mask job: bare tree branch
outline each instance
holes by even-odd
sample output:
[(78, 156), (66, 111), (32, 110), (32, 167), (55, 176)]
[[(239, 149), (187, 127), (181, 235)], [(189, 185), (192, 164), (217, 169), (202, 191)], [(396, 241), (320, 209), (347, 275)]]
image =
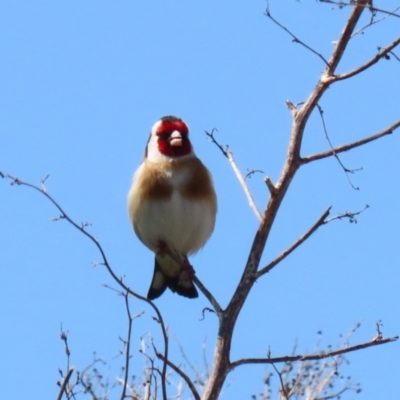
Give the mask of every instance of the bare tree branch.
[(393, 11), (388, 13), (384, 16), (381, 18), (372, 20), (367, 24), (361, 28), (357, 31), (352, 34), (352, 37), (356, 36), (358, 34), (363, 33), (363, 31), (377, 23), (381, 22), (386, 19), (393, 15), (395, 15), (394, 13), (398, 10), (400, 9), (400, 5), (393, 10)]
[(281, 390), (280, 390), (283, 394), (285, 399), (288, 400), (289, 400), (289, 397), (282, 378), (282, 374), (276, 367), (273, 363), (271, 364), (278, 376), (280, 381), (281, 386)]
[(130, 293), (127, 292), (123, 293), (123, 294), (125, 302), (125, 306), (128, 318), (128, 330), (127, 337), (125, 345), (125, 352), (126, 350), (125, 359), (125, 375), (123, 385), (123, 389), (122, 391), (120, 400), (124, 400), (126, 397), (126, 392), (128, 381), (129, 374), (130, 356), (130, 346), (131, 342), (132, 326), (133, 318), (130, 311), (129, 302), (129, 294)]
[(212, 129), (212, 131), (210, 132), (205, 131), (206, 135), (211, 139), (212, 143), (214, 143), (228, 159), (234, 172), (242, 187), (249, 202), (249, 205), (260, 222), (262, 218), (262, 215), (258, 209), (256, 205), (253, 197), (248, 186), (245, 178), (241, 173), (234, 159), (233, 154), (230, 150), (228, 146), (224, 149), (222, 145), (216, 140), (214, 136), (214, 132), (217, 129)]
[(269, 6), (269, 2), (267, 0), (267, 6), (266, 10), (265, 15), (269, 18), (277, 25), (286, 32), (293, 38), (292, 42), (298, 43), (300, 44), (309, 50), (320, 58), (327, 65), (328, 65), (328, 61), (318, 52), (302, 41), (296, 36), (287, 28), (284, 26), (273, 17), (272, 16), (270, 12)]
[[(370, 9), (372, 13), (374, 11), (382, 13), (387, 14), (390, 16), (394, 16), (395, 17), (400, 18), (400, 15), (394, 12), (398, 9), (393, 11), (389, 11), (372, 6), (368, 0), (367, 4), (364, 4), (364, 7)], [(355, 1), (353, 0), (348, 2), (331, 0), (318, 0), (323, 3), (327, 3), (337, 5), (341, 8), (345, 6), (354, 6)]]
[(330, 218), (324, 221), (324, 224), (327, 224), (335, 220), (341, 220), (347, 218), (352, 223), (357, 223), (357, 219), (355, 217), (360, 214), (362, 213), (369, 208), (369, 207), (368, 203), (363, 209), (357, 212), (349, 212), (347, 211), (345, 212)]
[[(48, 194), (46, 189), (44, 187), (44, 181), (48, 178), (49, 174), (41, 181), (42, 185), (42, 188), (26, 182), (21, 181), (19, 178), (0, 172), (0, 177), (9, 179), (11, 185), (25, 186), (34, 189), (42, 194), (58, 209), (61, 214), (59, 218), (67, 220), (67, 221), (92, 241), (99, 251), (103, 260), (102, 263), (115, 281), (128, 293), (134, 297), (149, 304), (153, 309), (157, 316), (157, 321), (160, 325), (164, 341), (164, 355), (165, 359), (168, 359), (168, 337), (165, 325), (161, 313), (156, 305), (152, 301), (141, 295), (131, 290), (123, 281), (123, 279), (118, 277), (110, 266), (104, 251), (98, 240), (85, 229), (88, 223), (79, 224), (72, 219), (52, 196)], [(167, 400), (166, 384), (165, 379), (162, 379), (163, 400)], [(166, 378), (166, 371), (167, 365), (164, 361), (162, 372), (162, 376)]]
[(352, 34), (363, 11), (369, 0), (358, 0), (355, 4), (326, 68), (310, 95), (301, 108), (294, 116), (288, 151), (281, 175), (268, 201), (266, 209), (255, 236), (242, 276), (231, 300), (220, 319), (220, 323), (213, 368), (205, 389), (203, 399), (212, 400), (217, 398), (227, 375), (231, 368), (230, 353), (233, 331), (239, 314), (255, 281), (256, 273), (270, 232), (284, 197), (297, 171), (302, 164), (300, 152), (304, 131), (309, 118), (319, 100), (332, 82), (334, 72), (342, 57)]
[(74, 368), (72, 367), (68, 370), (67, 374), (63, 380), (59, 393), (57, 397), (57, 400), (61, 400), (63, 396), (63, 395), (65, 391), (67, 395), (67, 386), (70, 379), (74, 370)]
[(378, 337), (368, 342), (363, 343), (358, 345), (352, 346), (329, 352), (324, 352), (319, 354), (307, 355), (286, 356), (280, 357), (255, 358), (251, 358), (241, 359), (231, 363), (229, 368), (233, 369), (241, 365), (250, 364), (271, 364), (278, 363), (299, 361), (316, 360), (333, 357), (339, 355), (344, 354), (374, 346), (380, 345), (397, 341), (399, 337), (395, 336), (396, 337), (384, 338), (380, 338)]
[(395, 57), (396, 60), (400, 62), (400, 57), (396, 55), (393, 51), (390, 51), (389, 54), (390, 54), (394, 57)]
[(217, 300), (215, 298), (199, 279), (196, 275), (192, 278), (192, 280), (196, 285), (199, 289), (209, 301), (212, 305), (216, 313), (219, 317), (222, 315), (223, 311)]
[(160, 353), (156, 353), (157, 356), (168, 364), (174, 371), (180, 375), (188, 386), (196, 400), (200, 400), (201, 398), (195, 386), (189, 377), (183, 372), (181, 368), (180, 368), (171, 361), (168, 359), (169, 360), (164, 360), (164, 356)]
[(359, 187), (355, 186), (351, 180), (349, 174), (362, 169), (363, 168), (354, 169), (350, 169), (346, 167), (345, 166), (340, 159), (338, 155), (334, 150), (332, 143), (328, 134), (322, 107), (318, 104), (317, 103), (317, 108), (319, 112), (322, 122), (324, 133), (327, 140), (332, 151), (334, 156), (345, 173), (348, 181), (351, 186), (354, 190), (359, 190)]
[(386, 135), (391, 134), (398, 128), (400, 127), (400, 119), (388, 127), (381, 131), (368, 137), (359, 140), (348, 144), (339, 146), (331, 150), (330, 150), (301, 158), (301, 163), (304, 164), (314, 161), (333, 156), (333, 155), (341, 153), (363, 145), (378, 139)]
[[(215, 298), (199, 279), (195, 274), (191, 279), (202, 292), (205, 296), (210, 302), (214, 309), (214, 310), (220, 318), (223, 312), (223, 311), (217, 300)], [(182, 258), (182, 256), (178, 253), (169, 248), (164, 242), (162, 252), (166, 254), (176, 262), (176, 263), (184, 268), (189, 264), (190, 265), (189, 261), (188, 261), (187, 257)]]
[(326, 71), (326, 75), (331, 77), (334, 73), (341, 59), (350, 39), (352, 34), (361, 15), (364, 10), (369, 4), (369, 0), (357, 0), (353, 5), (353, 9), (351, 13), (343, 31), (337, 43), (333, 53), (328, 63), (328, 67)]
[(330, 213), (331, 207), (329, 207), (321, 216), (311, 228), (303, 235), (299, 238), (287, 249), (279, 255), (276, 259), (271, 262), (266, 266), (258, 271), (256, 275), (256, 279), (269, 272), (278, 264), (290, 254), (311, 236), (318, 228), (326, 223), (326, 219)]
[(391, 44), (384, 48), (381, 48), (375, 56), (365, 63), (351, 71), (345, 73), (339, 74), (334, 76), (334, 81), (338, 81), (350, 78), (364, 71), (369, 68), (373, 65), (377, 63), (380, 59), (385, 58), (394, 48), (400, 44), (400, 36), (394, 40)]

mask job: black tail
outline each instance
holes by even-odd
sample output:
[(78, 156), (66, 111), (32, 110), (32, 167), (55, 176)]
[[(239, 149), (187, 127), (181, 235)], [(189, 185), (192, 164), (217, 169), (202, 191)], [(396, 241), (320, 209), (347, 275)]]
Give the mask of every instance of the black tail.
[(198, 298), (198, 293), (196, 288), (191, 280), (187, 280), (180, 282), (180, 276), (171, 277), (165, 274), (162, 270), (159, 264), (155, 258), (155, 265), (154, 272), (151, 284), (147, 296), (148, 300), (153, 300), (157, 298), (163, 294), (167, 287), (169, 287), (171, 291), (185, 297), (190, 298)]

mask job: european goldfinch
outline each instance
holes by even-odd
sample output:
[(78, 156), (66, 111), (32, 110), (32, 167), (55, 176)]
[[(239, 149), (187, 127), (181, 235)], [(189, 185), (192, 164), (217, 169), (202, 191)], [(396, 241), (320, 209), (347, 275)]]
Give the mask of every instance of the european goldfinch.
[(187, 260), (187, 256), (196, 252), (203, 247), (214, 229), (217, 207), (217, 201), (210, 172), (196, 156), (189, 138), (189, 130), (187, 124), (181, 119), (174, 116), (165, 116), (153, 125), (145, 151), (144, 160), (134, 175), (133, 183), (128, 195), (128, 211), (135, 233), (145, 246), (155, 253), (155, 265), (153, 277), (147, 298), (152, 300), (158, 297), (169, 287), (172, 291), (189, 298), (198, 298), (198, 293), (191, 279), (192, 275), (167, 253), (163, 252), (163, 247), (167, 246), (170, 251), (175, 253), (186, 262), (188, 267), (191, 268)]

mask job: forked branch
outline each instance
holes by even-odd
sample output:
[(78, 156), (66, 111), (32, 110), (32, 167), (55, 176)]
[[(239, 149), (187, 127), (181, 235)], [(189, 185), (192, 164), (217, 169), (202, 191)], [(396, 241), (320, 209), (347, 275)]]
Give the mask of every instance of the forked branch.
[(366, 62), (362, 65), (348, 72), (336, 75), (335, 74), (334, 81), (344, 80), (352, 77), (364, 71), (369, 68), (375, 64), (380, 60), (387, 57), (388, 54), (391, 53), (393, 49), (397, 47), (400, 43), (400, 36), (394, 40), (391, 44), (384, 48), (381, 48), (375, 56)]
[(326, 223), (326, 219), (329, 215), (331, 207), (329, 207), (309, 230), (299, 238), (288, 248), (283, 252), (274, 260), (266, 266), (258, 271), (256, 275), (256, 279), (269, 272), (284, 259), (309, 238), (318, 228)]
[[(293, 122), (289, 145), (283, 169), (276, 185), (271, 185), (271, 181), (268, 181), (271, 194), (254, 238), (242, 276), (231, 300), (220, 319), (218, 338), (215, 351), (214, 365), (203, 396), (203, 400), (213, 400), (217, 399), (228, 372), (237, 365), (246, 363), (246, 361), (241, 361), (234, 363), (230, 363), (230, 352), (233, 332), (238, 316), (257, 277), (257, 271), (267, 240), (283, 199), (298, 169), (306, 163), (312, 160), (302, 159), (300, 154), (304, 132), (309, 118), (323, 95), (335, 79), (335, 71), (341, 60), (362, 13), (369, 4), (369, 0), (356, 0), (351, 12), (333, 52), (322, 75), (306, 101), (293, 115)], [(326, 216), (318, 221), (309, 231), (310, 236), (323, 222)], [(317, 157), (322, 158), (335, 154), (332, 150), (326, 155)], [(377, 342), (372, 345), (387, 343), (391, 339)], [(268, 265), (266, 269), (262, 269), (262, 274), (268, 271)], [(285, 252), (281, 255), (282, 259), (287, 256)], [(296, 248), (299, 244), (295, 242), (292, 246)], [(267, 363), (268, 359), (261, 359), (263, 363)], [(300, 243), (307, 238), (307, 232), (304, 239), (300, 239)], [(289, 247), (288, 254), (294, 250)], [(360, 143), (348, 148), (357, 147)], [(272, 362), (280, 362), (278, 358)], [(282, 361), (289, 360), (283, 357)], [(336, 153), (345, 150), (340, 149)]]

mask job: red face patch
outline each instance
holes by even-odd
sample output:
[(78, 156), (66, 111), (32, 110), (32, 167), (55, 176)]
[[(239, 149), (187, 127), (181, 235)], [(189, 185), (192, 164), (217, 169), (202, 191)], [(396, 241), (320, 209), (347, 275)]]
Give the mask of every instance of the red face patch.
[[(171, 120), (162, 121), (158, 128), (156, 132), (158, 139), (158, 148), (161, 153), (167, 156), (172, 157), (178, 157), (186, 155), (190, 153), (192, 149), (190, 141), (188, 137), (188, 127), (181, 119), (175, 119)], [(182, 140), (182, 146), (171, 146), (170, 141), (171, 134), (175, 131), (177, 131), (181, 134)]]

